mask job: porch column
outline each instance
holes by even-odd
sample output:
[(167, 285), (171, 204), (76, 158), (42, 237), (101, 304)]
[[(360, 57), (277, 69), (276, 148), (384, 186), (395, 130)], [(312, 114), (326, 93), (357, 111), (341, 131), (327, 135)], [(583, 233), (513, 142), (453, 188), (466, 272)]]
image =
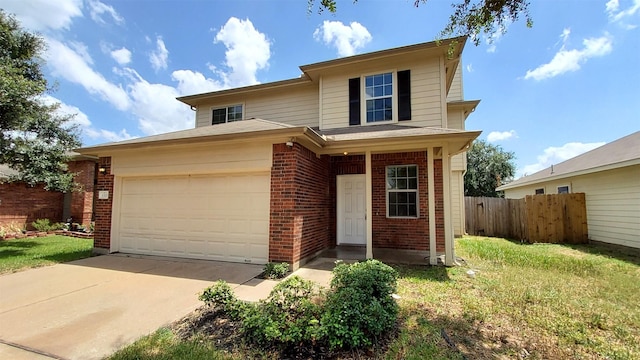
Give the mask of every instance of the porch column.
[(365, 175), (366, 197), (366, 212), (365, 216), (366, 222), (366, 259), (373, 259), (372, 232), (372, 221), (373, 217), (372, 215), (373, 211), (372, 200), (372, 172), (371, 155), (371, 151), (367, 150), (365, 154)]
[(453, 224), (451, 218), (452, 214), (451, 193), (450, 158), (448, 150), (448, 146), (443, 146), (442, 151), (443, 184), (444, 200), (444, 221), (445, 243), (445, 266), (452, 266), (456, 265), (454, 243)]
[(429, 241), (429, 265), (437, 265), (436, 238), (435, 201), (435, 191), (434, 168), (435, 153), (433, 147), (429, 147), (427, 150), (427, 154), (428, 196)]

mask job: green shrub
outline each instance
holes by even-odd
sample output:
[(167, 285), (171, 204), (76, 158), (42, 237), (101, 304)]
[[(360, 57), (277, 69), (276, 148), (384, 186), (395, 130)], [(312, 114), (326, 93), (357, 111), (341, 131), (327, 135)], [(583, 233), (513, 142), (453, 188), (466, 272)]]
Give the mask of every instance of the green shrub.
[(270, 262), (265, 265), (263, 272), (265, 278), (272, 279), (279, 279), (284, 278), (289, 270), (289, 264), (285, 262), (280, 263), (276, 263)]
[(31, 223), (32, 227), (38, 231), (43, 232), (51, 231), (56, 230), (55, 226), (58, 224), (51, 224), (49, 219), (37, 219), (37, 220)]
[(252, 342), (261, 345), (275, 345), (281, 347), (293, 346), (303, 343), (313, 343), (324, 337), (320, 326), (321, 308), (317, 289), (312, 281), (302, 279), (298, 276), (293, 276), (276, 285), (267, 299), (260, 302), (255, 306), (247, 308), (242, 325), (242, 329), (247, 339)]
[(205, 289), (199, 296), (199, 300), (203, 301), (206, 305), (211, 306), (218, 307), (225, 313), (235, 320), (239, 320), (243, 318), (246, 310), (249, 305), (236, 297), (230, 285), (223, 280), (219, 280), (211, 286)]
[(363, 262), (355, 263), (351, 265), (339, 264), (334, 268), (330, 291), (327, 297), (321, 323), (331, 348), (354, 348), (373, 345), (375, 340), (393, 327), (397, 317), (398, 309), (396, 301), (390, 296), (395, 292), (398, 274), (394, 269), (377, 260), (368, 260)]

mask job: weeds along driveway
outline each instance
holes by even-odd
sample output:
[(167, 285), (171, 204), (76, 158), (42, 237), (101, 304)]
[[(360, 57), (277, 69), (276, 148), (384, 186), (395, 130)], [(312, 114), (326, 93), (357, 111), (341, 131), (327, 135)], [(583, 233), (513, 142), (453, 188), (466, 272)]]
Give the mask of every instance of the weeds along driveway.
[(197, 294), (214, 281), (222, 278), (234, 287), (255, 283), (254, 277), (261, 273), (263, 266), (209, 261), (118, 255), (106, 255), (0, 276), (0, 342), (21, 347), (67, 359), (99, 359), (151, 332), (184, 316), (202, 304), (197, 298)]

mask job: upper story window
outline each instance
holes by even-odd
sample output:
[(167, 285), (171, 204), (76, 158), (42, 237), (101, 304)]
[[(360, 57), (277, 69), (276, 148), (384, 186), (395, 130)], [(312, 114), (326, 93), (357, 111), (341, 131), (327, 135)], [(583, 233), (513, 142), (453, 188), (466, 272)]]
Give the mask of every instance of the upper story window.
[(535, 189), (535, 193), (536, 195), (541, 194), (545, 194), (544, 188), (537, 188), (539, 189)]
[(385, 73), (365, 77), (366, 120), (367, 123), (393, 120), (393, 73)]
[(560, 186), (558, 187), (557, 188), (557, 193), (560, 194), (568, 194), (569, 192), (569, 186)]
[(212, 110), (212, 125), (227, 123), (228, 122), (239, 121), (243, 119), (243, 105), (234, 105), (230, 106), (221, 108), (216, 108)]
[(387, 72), (349, 79), (349, 125), (363, 125), (381, 122), (394, 122), (398, 121), (411, 120), (411, 115), (410, 70), (404, 70), (395, 72)]

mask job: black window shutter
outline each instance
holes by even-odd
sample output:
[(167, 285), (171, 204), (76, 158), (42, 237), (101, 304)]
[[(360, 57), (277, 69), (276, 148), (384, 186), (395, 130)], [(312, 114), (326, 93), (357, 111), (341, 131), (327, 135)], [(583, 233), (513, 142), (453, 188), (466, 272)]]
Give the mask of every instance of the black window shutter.
[(349, 126), (360, 125), (361, 121), (360, 96), (360, 78), (353, 78), (349, 80)]
[(405, 70), (403, 71), (398, 71), (397, 75), (398, 87), (398, 121), (411, 120), (411, 103), (410, 80), (410, 70)]

